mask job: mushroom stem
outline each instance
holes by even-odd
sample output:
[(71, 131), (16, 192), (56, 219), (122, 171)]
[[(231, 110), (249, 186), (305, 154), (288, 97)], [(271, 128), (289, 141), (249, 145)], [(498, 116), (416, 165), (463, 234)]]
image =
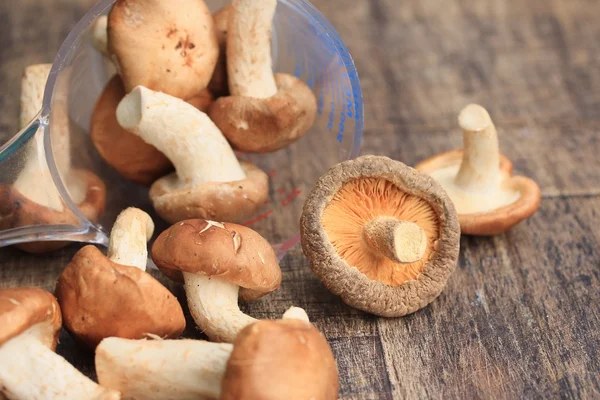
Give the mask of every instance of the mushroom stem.
[(484, 192), (498, 187), (500, 183), (500, 156), (498, 139), (496, 129), (487, 111), (479, 105), (471, 104), (462, 110), (458, 118), (459, 125), (463, 130), (464, 151), (461, 165), (455, 180), (456, 185), (467, 191), (478, 192)]
[(110, 260), (118, 264), (122, 265), (135, 267), (145, 271), (146, 269), (148, 253), (147, 246), (147, 241), (151, 238), (154, 231), (154, 223), (148, 214), (138, 209), (130, 207), (121, 212), (117, 218), (111, 232), (107, 255)]
[(229, 84), (230, 91), (233, 96), (243, 96), (257, 98), (268, 98), (273, 96), (278, 92), (272, 69), (271, 46), (271, 28), (278, 0), (233, 0), (229, 20), (227, 43), (227, 56)]
[(245, 179), (246, 177), (233, 151), (225, 138), (208, 116), (186, 102), (169, 95), (138, 86), (122, 100), (117, 109), (117, 120), (122, 127), (141, 137), (145, 141), (164, 153), (174, 164), (177, 175), (184, 185), (194, 185), (206, 182), (227, 182)]
[(217, 278), (211, 278), (203, 275), (184, 273), (185, 289), (190, 312), (196, 323), (205, 334), (213, 341), (233, 342), (239, 332), (248, 325), (253, 323), (257, 320), (245, 314), (239, 309), (238, 298), (239, 286)]
[(305, 310), (299, 307), (291, 307), (283, 314), (282, 319), (294, 319), (301, 320), (306, 322), (310, 322), (309, 318)]
[(225, 372), (227, 362), (233, 349), (232, 344), (216, 343), (193, 340), (159, 340), (155, 341), (122, 339), (111, 337), (103, 340), (97, 348), (95, 361), (98, 378), (101, 385), (121, 392), (124, 399), (144, 399), (161, 400), (178, 399), (182, 400), (193, 399), (219, 399), (221, 392), (221, 382)]
[(364, 225), (362, 229), (362, 238), (367, 247), (374, 253), (380, 256), (386, 257), (398, 263), (412, 263), (421, 260), (425, 253), (427, 246), (427, 237), (423, 229), (413, 222), (399, 220), (393, 217), (377, 217)]
[(108, 15), (103, 15), (98, 17), (92, 25), (91, 30), (91, 35), (92, 44), (96, 50), (98, 50), (102, 55), (108, 56), (108, 35), (107, 31), (108, 21)]
[[(0, 346), (0, 374), (0, 389), (10, 399), (84, 399), (96, 400), (120, 399), (119, 393), (100, 386), (82, 374), (63, 358), (43, 344), (37, 336), (36, 331), (40, 326), (34, 327)], [(13, 360), (9, 363), (3, 361)]]

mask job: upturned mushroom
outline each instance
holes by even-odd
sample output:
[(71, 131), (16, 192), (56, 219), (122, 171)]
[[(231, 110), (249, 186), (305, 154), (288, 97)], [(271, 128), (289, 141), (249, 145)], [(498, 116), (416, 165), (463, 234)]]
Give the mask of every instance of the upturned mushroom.
[(190, 312), (196, 323), (211, 340), (216, 341), (232, 342), (241, 329), (257, 320), (241, 312), (238, 305), (238, 298), (244, 301), (255, 300), (272, 292), (280, 286), (282, 277), (277, 258), (270, 244), (257, 233), (246, 227), (240, 225), (195, 219), (183, 221), (174, 225), (162, 233), (155, 241), (152, 248), (152, 258), (157, 266), (169, 277), (177, 281), (183, 280)]
[(235, 222), (242, 222), (252, 217), (268, 198), (268, 176), (254, 165), (239, 162), (229, 144), (208, 116), (184, 101), (166, 94), (152, 91), (143, 87), (138, 87), (123, 99), (117, 109), (117, 120), (122, 127), (139, 136), (145, 141), (158, 149), (173, 162), (176, 172), (159, 179), (151, 186), (150, 197), (157, 212), (162, 218), (171, 223), (190, 218), (214, 219)]
[(111, 336), (132, 339), (140, 339), (148, 337), (177, 338), (185, 328), (185, 319), (180, 305), (175, 297), (159, 282), (146, 272), (147, 254), (147, 242), (152, 236), (154, 225), (150, 217), (142, 211), (134, 208), (128, 208), (119, 215), (111, 232), (107, 257), (94, 246), (86, 246), (77, 253), (59, 277), (56, 288), (56, 295), (61, 306), (64, 324), (73, 337), (92, 349), (103, 339)]
[[(31, 225), (66, 224), (77, 224), (77, 218), (65, 205), (54, 183), (48, 167), (44, 149), (38, 141), (33, 140), (29, 142), (24, 166), (12, 185), (0, 183), (0, 229), (16, 228)], [(98, 220), (105, 207), (106, 189), (104, 183), (90, 171), (71, 168), (68, 123), (68, 115), (60, 107), (66, 107), (62, 99), (56, 99), (56, 110), (50, 121), (54, 157), (60, 174), (71, 197), (85, 217), (94, 222)], [(21, 84), (21, 123), (22, 129), (32, 121), (41, 109), (45, 85), (51, 69), (50, 63), (26, 67)], [(63, 242), (36, 242), (16, 245), (22, 250), (35, 253), (55, 250), (69, 243)]]
[(236, 149), (248, 152), (269, 152), (278, 150), (298, 140), (311, 128), (315, 121), (317, 108), (317, 101), (311, 89), (299, 79), (287, 74), (273, 74), (271, 54), (271, 31), (277, 0), (233, 0), (229, 14), (227, 40), (227, 65), (230, 96), (217, 99), (210, 112), (210, 117)]
[(136, 341), (114, 338), (105, 339), (98, 347), (96, 353), (96, 368), (100, 384), (122, 392), (124, 399), (166, 400), (171, 399), (272, 399), (302, 400), (311, 399), (328, 400), (337, 398), (339, 384), (336, 363), (328, 343), (321, 333), (308, 321), (289, 319), (275, 321), (259, 321), (245, 328), (238, 336), (233, 344), (188, 340), (148, 341)]
[(398, 317), (417, 311), (430, 303), (442, 292), (448, 278), (456, 267), (459, 251), (460, 230), (455, 209), (443, 188), (430, 177), (387, 157), (364, 156), (334, 166), (320, 178), (307, 198), (301, 219), (301, 240), (304, 253), (310, 260), (312, 269), (325, 286), (350, 306), (384, 317)]
[(55, 298), (49, 293), (39, 288), (23, 287), (0, 290), (0, 361), (0, 398), (23, 400), (35, 399), (44, 400), (72, 400), (79, 399), (102, 400), (119, 400), (121, 395), (117, 392), (100, 386), (82, 374), (63, 358), (54, 352), (60, 331), (61, 325), (60, 308)]
[(117, 0), (109, 14), (108, 23), (108, 49), (118, 67), (127, 92), (140, 85), (184, 99), (188, 99), (196, 95), (207, 87), (216, 65), (219, 51), (211, 13), (203, 0)]
[(539, 186), (532, 180), (525, 177), (512, 175), (513, 164), (505, 157), (500, 154), (496, 129), (487, 111), (479, 105), (471, 104), (464, 108), (459, 115), (458, 122), (463, 131), (464, 149), (442, 153), (426, 160), (415, 166), (419, 171), (429, 174), (443, 186), (454, 203), (458, 213), (462, 233), (473, 235), (496, 235), (504, 232), (536, 212), (541, 202), (541, 192)]
[(232, 6), (228, 5), (213, 14), (215, 29), (217, 37), (217, 41), (219, 48), (219, 57), (212, 77), (209, 83), (208, 88), (215, 96), (220, 97), (229, 95), (227, 68), (227, 56), (226, 58), (227, 49), (226, 45), (227, 41), (228, 22)]

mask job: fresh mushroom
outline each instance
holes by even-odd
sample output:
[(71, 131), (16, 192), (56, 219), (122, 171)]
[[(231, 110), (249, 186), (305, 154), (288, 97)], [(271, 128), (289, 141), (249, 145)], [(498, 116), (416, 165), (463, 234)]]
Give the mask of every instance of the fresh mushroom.
[(101, 342), (96, 351), (96, 368), (100, 384), (122, 392), (124, 399), (166, 400), (171, 399), (185, 400), (190, 399), (278, 399), (297, 400), (316, 399), (323, 400), (336, 399), (338, 391), (338, 374), (334, 357), (327, 342), (321, 333), (307, 321), (286, 319), (278, 321), (259, 321), (245, 328), (238, 336), (233, 344), (188, 340), (148, 341), (136, 341), (114, 338), (108, 338)]
[(252, 165), (238, 162), (233, 151), (219, 130), (207, 116), (189, 104), (177, 98), (142, 87), (138, 87), (121, 101), (117, 109), (117, 120), (122, 127), (139, 136), (148, 143), (154, 146), (169, 158), (174, 164), (176, 172), (157, 180), (150, 189), (150, 196), (157, 213), (168, 222), (173, 223), (190, 218), (216, 219), (234, 222), (242, 222), (252, 217), (268, 198), (268, 177), (264, 172)]
[[(40, 141), (32, 140), (28, 145), (25, 163), (21, 171), (12, 185), (0, 184), (0, 229), (16, 228), (31, 225), (65, 224), (78, 225), (78, 219), (65, 205), (54, 183), (48, 167), (44, 149)], [(70, 163), (70, 150), (68, 124), (68, 116), (66, 110), (66, 100), (61, 98), (61, 94), (57, 92), (55, 101), (56, 113), (54, 109), (50, 121), (50, 133), (52, 137), (53, 153), (59, 172), (73, 201), (77, 204), (82, 213), (91, 221), (97, 221), (105, 206), (106, 189), (104, 183), (91, 171), (72, 169)], [(50, 63), (27, 67), (24, 73), (21, 85), (21, 122), (23, 129), (41, 111), (45, 85), (51, 69)], [(23, 250), (35, 253), (55, 250), (66, 245), (66, 242), (36, 242), (16, 245)]]
[(464, 108), (459, 115), (458, 122), (463, 131), (464, 149), (443, 153), (421, 162), (416, 168), (420, 171), (429, 174), (443, 186), (454, 203), (458, 213), (462, 233), (473, 235), (493, 235), (502, 233), (537, 212), (541, 199), (540, 187), (531, 179), (519, 176), (512, 176), (512, 163), (505, 157), (500, 154), (496, 129), (487, 111), (479, 105), (471, 104)]
[(460, 230), (454, 206), (441, 186), (430, 177), (389, 158), (374, 156), (365, 156), (335, 165), (319, 180), (307, 198), (301, 219), (302, 249), (311, 262), (312, 270), (331, 291), (349, 305), (380, 316), (393, 317), (405, 315), (421, 309), (434, 300), (442, 291), (457, 262), (459, 251)]
[(185, 319), (180, 305), (175, 297), (161, 284), (145, 271), (147, 259), (147, 241), (152, 236), (154, 225), (150, 217), (142, 211), (134, 208), (128, 208), (119, 215), (112, 229), (107, 256), (104, 256), (95, 246), (86, 246), (77, 253), (59, 277), (56, 288), (56, 295), (61, 306), (65, 327), (78, 340), (93, 349), (103, 339), (110, 336), (133, 339), (141, 339), (146, 337), (177, 338), (185, 328)]
[(212, 341), (232, 342), (241, 329), (256, 320), (240, 311), (238, 304), (238, 297), (244, 301), (255, 300), (275, 290), (280, 286), (282, 277), (277, 258), (270, 244), (256, 232), (244, 226), (228, 223), (200, 220), (187, 220), (174, 225), (162, 233), (156, 240), (152, 248), (152, 257), (156, 265), (170, 278), (179, 281), (183, 279), (190, 312), (199, 327)]
[(49, 293), (41, 289), (24, 287), (0, 290), (0, 398), (19, 400), (37, 399), (42, 400), (72, 400), (79, 399), (102, 400), (118, 400), (121, 395), (117, 392), (100, 386), (82, 374), (63, 358), (54, 352), (61, 326), (60, 308), (55, 298)]
[(215, 94), (215, 96), (220, 97), (229, 95), (227, 68), (227, 61), (226, 54), (227, 50), (226, 46), (227, 40), (228, 22), (231, 10), (231, 4), (217, 11), (213, 16), (219, 49), (219, 56), (216, 67), (208, 87), (211, 92)]
[(123, 80), (127, 93), (140, 85), (184, 99), (192, 98), (207, 87), (216, 65), (219, 51), (211, 13), (203, 0), (117, 0), (109, 14), (108, 23), (108, 49), (117, 65)]
[(305, 83), (293, 76), (286, 74), (273, 75), (271, 53), (271, 31), (277, 0), (233, 0), (229, 14), (227, 40), (227, 63), (230, 97), (223, 97), (217, 100), (210, 110), (210, 117), (236, 149), (249, 152), (269, 152), (278, 150), (301, 138), (312, 126), (315, 122), (317, 107), (316, 99), (312, 91)]
[(91, 27), (91, 38), (92, 44), (96, 50), (98, 50), (101, 54), (105, 56), (109, 56), (108, 49), (108, 34), (107, 30), (108, 20), (108, 16), (102, 15), (97, 17)]

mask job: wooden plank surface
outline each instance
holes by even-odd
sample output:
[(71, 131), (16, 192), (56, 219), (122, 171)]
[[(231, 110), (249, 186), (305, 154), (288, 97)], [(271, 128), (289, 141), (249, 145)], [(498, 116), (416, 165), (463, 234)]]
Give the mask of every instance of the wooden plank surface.
[[(379, 319), (347, 307), (327, 291), (311, 273), (299, 247), (294, 248), (282, 261), (284, 280), (280, 290), (255, 303), (241, 305), (244, 310), (258, 318), (276, 318), (292, 303), (305, 308), (314, 322), (327, 335), (339, 363), (342, 399), (459, 398), (600, 398), (600, 190), (600, 24), (600, 3), (587, 0), (485, 0), (374, 0), (349, 3), (343, 0), (314, 0), (314, 4), (331, 20), (347, 43), (356, 60), (365, 96), (366, 135), (362, 153), (385, 154), (412, 165), (435, 152), (460, 146), (460, 133), (456, 127), (456, 114), (468, 102), (479, 102), (489, 109), (499, 129), (502, 151), (515, 162), (516, 172), (537, 179), (545, 195), (539, 213), (507, 234), (492, 238), (463, 238), (460, 264), (441, 297), (428, 308), (402, 319)], [(65, 35), (94, 1), (88, 0), (25, 0), (0, 3), (0, 138), (4, 140), (17, 130), (19, 78), (25, 65), (51, 61)], [(73, 246), (50, 255), (31, 256), (12, 249), (0, 249), (0, 286), (37, 285), (52, 291), (56, 278), (79, 246)], [(78, 347), (63, 332), (59, 352), (84, 371), (93, 376), (93, 358)], [(183, 290), (155, 274), (183, 300)], [(188, 316), (189, 326), (185, 336), (201, 338)]]

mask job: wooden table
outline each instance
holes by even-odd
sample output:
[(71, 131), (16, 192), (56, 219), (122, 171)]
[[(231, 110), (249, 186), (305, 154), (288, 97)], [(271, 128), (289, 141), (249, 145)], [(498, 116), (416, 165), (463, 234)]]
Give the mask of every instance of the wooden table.
[[(456, 123), (457, 112), (467, 103), (476, 102), (487, 106), (499, 129), (502, 151), (514, 161), (517, 172), (533, 178), (542, 186), (543, 199), (539, 213), (506, 234), (491, 238), (463, 238), (459, 265), (440, 298), (424, 310), (402, 319), (381, 319), (353, 310), (329, 293), (312, 274), (298, 245), (283, 259), (284, 281), (280, 291), (243, 308), (256, 317), (276, 318), (280, 309), (291, 301), (307, 309), (314, 323), (326, 334), (338, 360), (343, 399), (434, 398), (600, 398), (600, 62), (600, 3), (588, 0), (371, 0), (367, 1), (317, 0), (316, 4), (340, 31), (356, 60), (365, 96), (366, 130), (363, 153), (385, 154), (411, 165), (439, 151), (460, 146), (461, 136)], [(20, 74), (25, 65), (50, 61), (65, 36), (94, 0), (22, 0), (0, 3), (0, 134), (3, 140), (16, 131)], [(74, 246), (51, 255), (33, 257), (14, 250), (0, 250), (0, 287), (36, 284), (52, 291), (57, 276), (78, 247)], [(68, 335), (63, 333), (58, 351), (88, 374), (93, 374), (93, 357), (76, 347)], [(186, 336), (200, 337), (196, 330), (189, 327)], [(181, 288), (170, 286), (183, 299)]]

